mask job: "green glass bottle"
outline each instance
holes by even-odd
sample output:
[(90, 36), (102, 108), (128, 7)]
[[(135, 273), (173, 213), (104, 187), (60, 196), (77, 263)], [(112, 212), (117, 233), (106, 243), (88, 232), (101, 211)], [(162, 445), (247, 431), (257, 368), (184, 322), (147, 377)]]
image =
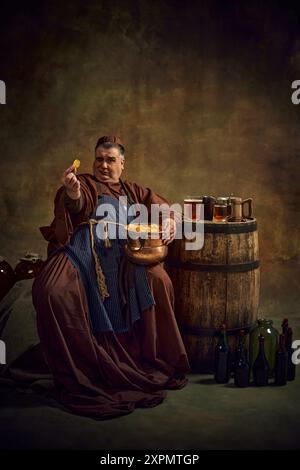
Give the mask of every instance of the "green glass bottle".
[(249, 352), (250, 366), (253, 370), (253, 365), (257, 357), (259, 350), (259, 336), (263, 335), (265, 339), (264, 344), (265, 355), (269, 366), (269, 377), (273, 377), (275, 368), (275, 363), (276, 353), (278, 346), (278, 339), (279, 335), (277, 330), (273, 326), (273, 321), (268, 319), (261, 318), (257, 320), (257, 323), (254, 327), (250, 332)]

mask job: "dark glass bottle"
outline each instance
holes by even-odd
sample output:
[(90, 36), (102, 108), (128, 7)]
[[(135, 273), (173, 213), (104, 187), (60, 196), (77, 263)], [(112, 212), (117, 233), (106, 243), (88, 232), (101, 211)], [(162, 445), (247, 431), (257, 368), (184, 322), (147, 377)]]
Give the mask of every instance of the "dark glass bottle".
[(238, 334), (238, 340), (237, 345), (234, 351), (235, 352), (231, 352), (231, 371), (234, 377), (234, 375), (236, 366), (238, 362), (240, 355), (242, 349), (245, 349), (244, 338), (245, 340), (245, 330), (240, 330)]
[(278, 345), (278, 334), (277, 330), (273, 326), (273, 321), (269, 319), (264, 319), (262, 318), (257, 320), (257, 325), (251, 330), (250, 335), (250, 344), (249, 348), (250, 358), (250, 367), (252, 368), (259, 352), (259, 335), (263, 335), (265, 339), (264, 346), (264, 350), (265, 354), (269, 367), (269, 377), (272, 377), (274, 371), (275, 363), (275, 358)]
[(286, 318), (284, 319), (283, 320), (281, 325), (282, 329), (282, 333), (286, 339), (287, 331), (289, 326), (288, 323), (288, 319)]
[(247, 357), (247, 353), (248, 355), (245, 345), (246, 335), (245, 330), (240, 330), (238, 336), (238, 344), (235, 352), (236, 362), (237, 362), (242, 351), (243, 352), (244, 352)]
[[(235, 373), (236, 366), (238, 362), (242, 348), (243, 350), (245, 345), (244, 342), (245, 334), (245, 330), (240, 330), (238, 334), (238, 340), (237, 347), (233, 350), (230, 351), (230, 376), (234, 377)], [(246, 349), (245, 352), (247, 353)]]
[(222, 325), (220, 332), (218, 343), (215, 349), (215, 379), (217, 383), (226, 383), (229, 381), (230, 371), (230, 349), (227, 342), (226, 327), (225, 325)]
[(247, 352), (245, 348), (245, 332), (242, 330), (239, 334), (239, 343), (236, 352), (236, 364), (234, 378), (235, 385), (239, 387), (247, 387), (249, 384), (250, 367), (247, 358)]
[(264, 386), (268, 384), (269, 370), (269, 365), (265, 355), (264, 346), (265, 337), (261, 334), (258, 339), (259, 339), (259, 351), (256, 359), (253, 365), (253, 374), (254, 384), (257, 386)]
[(292, 361), (292, 355), (294, 351), (292, 347), (293, 337), (293, 332), (292, 328), (289, 327), (287, 331), (286, 340), (286, 346), (288, 358), (287, 361), (287, 380), (290, 381), (295, 380), (296, 372), (296, 366)]
[(276, 353), (275, 368), (275, 384), (278, 385), (286, 385), (287, 381), (287, 372), (288, 356), (285, 345), (286, 338), (285, 334), (280, 334), (279, 341), (279, 345), (278, 349)]

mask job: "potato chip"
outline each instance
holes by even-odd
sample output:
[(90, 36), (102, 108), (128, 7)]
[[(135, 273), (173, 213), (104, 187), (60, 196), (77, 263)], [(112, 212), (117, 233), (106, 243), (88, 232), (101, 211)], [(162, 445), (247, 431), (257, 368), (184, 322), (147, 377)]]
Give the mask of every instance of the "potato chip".
[(80, 166), (80, 160), (76, 159), (73, 161), (73, 165), (75, 168), (75, 174)]

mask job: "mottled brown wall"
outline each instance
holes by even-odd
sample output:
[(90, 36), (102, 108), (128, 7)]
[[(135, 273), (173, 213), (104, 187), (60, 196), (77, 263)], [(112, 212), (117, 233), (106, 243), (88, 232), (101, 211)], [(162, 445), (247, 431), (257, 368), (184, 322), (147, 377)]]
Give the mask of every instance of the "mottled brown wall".
[(1, 254), (13, 263), (28, 249), (45, 255), (46, 246), (38, 231), (39, 226), (48, 224), (52, 217), (52, 200), (60, 181), (60, 174), (72, 161), (75, 155), (82, 159), (82, 171), (90, 171), (96, 138), (105, 133), (120, 133), (127, 146), (127, 178), (149, 186), (172, 200), (181, 202), (186, 194), (233, 194), (254, 198), (254, 207), (259, 226), (262, 269), (262, 305), (269, 310), (278, 309), (279, 301), (297, 300), (299, 247), (299, 200), (300, 108), (291, 103), (291, 81), (300, 78), (300, 52), (299, 9), (287, 2), (152, 1), (102, 1), (93, 2), (24, 2), (23, 9), (15, 10), (7, 3), (1, 43), (1, 79), (7, 82), (7, 104), (0, 107), (1, 175)]

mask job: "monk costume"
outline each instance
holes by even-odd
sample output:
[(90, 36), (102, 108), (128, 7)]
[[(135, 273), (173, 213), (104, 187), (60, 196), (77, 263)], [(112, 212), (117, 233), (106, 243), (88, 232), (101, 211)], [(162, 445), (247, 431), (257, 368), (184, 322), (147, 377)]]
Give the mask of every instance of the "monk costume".
[[(168, 202), (148, 188), (144, 188), (134, 183), (123, 181), (108, 183), (99, 181), (93, 174), (81, 174), (77, 176), (80, 183), (80, 199), (70, 199), (63, 185), (57, 192), (54, 203), (54, 219), (50, 226), (40, 228), (41, 233), (48, 242), (48, 259), (33, 283), (32, 296), (37, 315), (37, 326), (43, 352), (53, 378), (57, 400), (74, 413), (97, 418), (104, 418), (127, 414), (139, 407), (154, 407), (163, 401), (169, 389), (180, 389), (187, 384), (186, 374), (191, 370), (174, 314), (174, 295), (172, 283), (161, 263), (149, 266), (138, 265), (129, 262), (124, 253), (125, 240), (109, 239), (109, 245), (97, 236), (96, 223), (99, 219), (97, 210), (101, 204), (109, 203), (118, 210), (120, 196), (126, 196), (131, 203), (143, 203), (149, 210), (151, 204), (162, 204)], [(106, 136), (97, 141), (117, 143), (123, 145), (118, 137)]]

